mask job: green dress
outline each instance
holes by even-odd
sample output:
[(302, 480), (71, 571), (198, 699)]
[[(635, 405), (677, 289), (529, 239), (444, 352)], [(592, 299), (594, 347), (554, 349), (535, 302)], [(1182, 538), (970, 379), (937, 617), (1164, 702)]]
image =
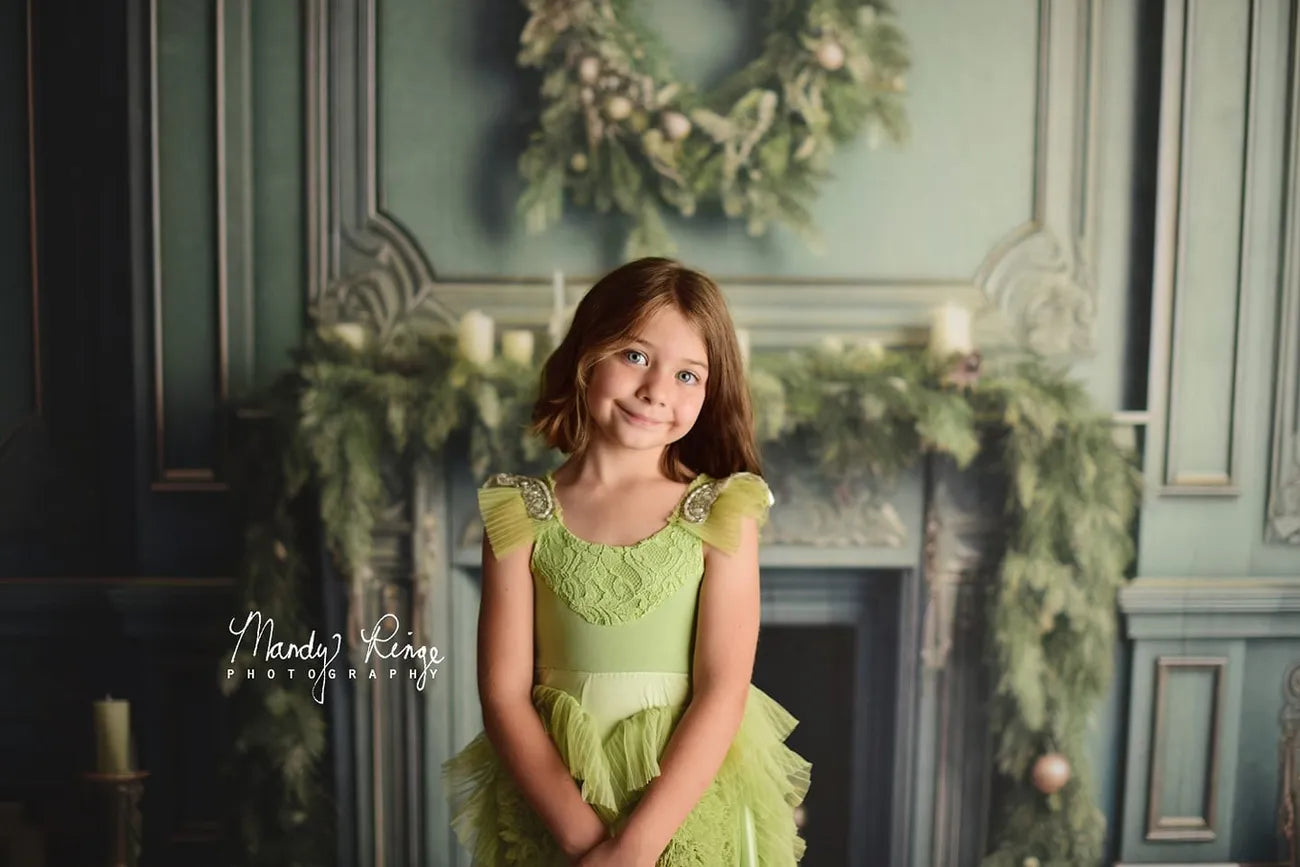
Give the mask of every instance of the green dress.
[[(631, 546), (600, 545), (577, 538), (564, 525), (551, 474), (539, 478), (505, 473), (495, 474), (477, 491), (485, 532), (497, 558), (529, 542), (534, 589), (535, 680), (531, 699), (546, 729), (589, 804), (611, 830), (625, 822), (646, 786), (660, 773), (659, 760), (689, 699), (698, 596), (704, 573), (704, 543), (731, 553), (738, 548), (742, 516), (753, 516), (763, 526), (773, 497), (761, 476), (742, 472), (720, 479), (696, 475), (664, 528)], [(714, 780), (673, 837), (658, 865), (794, 865), (806, 847), (792, 815), (808, 790), (811, 765), (783, 743), (797, 721), (775, 701), (751, 684), (742, 723)], [(548, 830), (520, 792), (483, 732), (443, 766), (444, 789), (451, 804), (453, 829), (477, 865), (546, 865), (567, 863)]]

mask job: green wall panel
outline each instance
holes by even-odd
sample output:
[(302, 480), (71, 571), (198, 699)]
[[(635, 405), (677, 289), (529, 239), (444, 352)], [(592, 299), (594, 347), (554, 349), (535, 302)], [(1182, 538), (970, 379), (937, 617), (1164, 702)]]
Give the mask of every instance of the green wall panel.
[(253, 168), (255, 284), (255, 360), (253, 375), (255, 384), (265, 384), (290, 363), (289, 352), (301, 339), (305, 296), (305, 213), (303, 107), (303, 27), (300, 4), (290, 2), (252, 3), (253, 133)]
[(1287, 669), (1300, 658), (1300, 640), (1269, 640), (1248, 643), (1245, 669), (1250, 673), (1244, 683), (1241, 704), (1241, 730), (1240, 747), (1235, 770), (1237, 778), (1237, 807), (1233, 821), (1234, 858), (1243, 862), (1264, 862), (1280, 860), (1277, 808), (1279, 791), (1280, 713), (1284, 703), (1284, 679)]
[[(995, 244), (1028, 219), (1031, 213), (1037, 34), (1037, 5), (1029, 0), (990, 0), (976, 4), (908, 0), (897, 5), (917, 63), (908, 80), (907, 110), (914, 130), (910, 145), (870, 150), (864, 139), (845, 146), (833, 162), (834, 178), (812, 210), (828, 241), (825, 256), (817, 256), (787, 231), (752, 240), (737, 223), (711, 217), (669, 223), (684, 258), (727, 275), (968, 280)], [(515, 162), (527, 134), (526, 108), (534, 100), (535, 79), (518, 71), (514, 60), (524, 16), (521, 4), (510, 0), (447, 4), (386, 0), (379, 3), (379, 163), (381, 202), (421, 243), (440, 274), (482, 278), (503, 274), (547, 274), (553, 267), (592, 274), (619, 260), (623, 231), (600, 217), (576, 213), (543, 235), (526, 238), (513, 209), (519, 189)], [(670, 46), (681, 66), (707, 82), (749, 58), (748, 40), (770, 5), (764, 0), (733, 3), (666, 0), (646, 5), (650, 22)]]
[(1141, 642), (1134, 650), (1128, 720), (1129, 728), (1120, 860), (1177, 863), (1229, 860), (1232, 844), (1240, 702), (1244, 679), (1244, 641), (1189, 640)]
[(166, 0), (156, 5), (157, 167), (155, 250), (161, 321), (161, 357), (154, 360), (162, 369), (163, 468), (211, 469), (216, 459), (213, 424), (219, 396), (219, 282), (217, 270), (217, 175), (215, 17), (212, 0)]
[(1223, 710), (1219, 700), (1219, 686), (1223, 667), (1202, 664), (1183, 666), (1157, 663), (1157, 670), (1164, 675), (1164, 687), (1158, 687), (1155, 701), (1162, 706), (1162, 717), (1156, 724), (1155, 758), (1163, 772), (1150, 791), (1157, 800), (1162, 815), (1179, 819), (1205, 816), (1214, 770), (1211, 761), (1214, 752), (1216, 723)]
[(1169, 398), (1169, 432), (1167, 480), (1170, 484), (1232, 484), (1234, 423), (1237, 419), (1238, 335), (1243, 204), (1239, 191), (1244, 184), (1249, 90), (1249, 0), (1197, 0), (1188, 6), (1184, 88), (1184, 149), (1182, 167), (1186, 181), (1180, 200), (1180, 247), (1177, 259), (1172, 370)]
[(29, 225), (29, 187), (26, 13), (27, 0), (0, 0), (0, 170), (6, 179), (0, 185), (0, 287), (0, 442), (11, 427), (36, 407), (34, 378), (31, 251)]

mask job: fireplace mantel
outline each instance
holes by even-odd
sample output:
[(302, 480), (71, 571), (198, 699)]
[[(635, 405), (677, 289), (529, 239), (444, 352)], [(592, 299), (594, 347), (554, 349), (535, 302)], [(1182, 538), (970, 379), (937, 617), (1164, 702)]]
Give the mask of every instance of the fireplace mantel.
[[(873, 648), (888, 637), (887, 670), (859, 651), (852, 729), (852, 817), (848, 850), (851, 864), (876, 864), (887, 845), (890, 865), (976, 864), (984, 847), (991, 759), (984, 709), (989, 686), (984, 653), (983, 587), (1000, 546), (1001, 478), (982, 463), (960, 472), (948, 458), (934, 457), (904, 475), (885, 495), (904, 531), (901, 545), (833, 548), (794, 544), (765, 544), (761, 552), (764, 631), (813, 626), (869, 628)], [(409, 481), (390, 477), (391, 504), (376, 530), (371, 573), (357, 594), (333, 578), (329, 630), (393, 613), (447, 657), (431, 683), (419, 692), (401, 676), (390, 682), (358, 682), (330, 692), (342, 822), (339, 851), (355, 853), (355, 864), (467, 864), (454, 842), (440, 785), (440, 766), (481, 729), (475, 662), (480, 538), (474, 490), (464, 462), (449, 455), (443, 465), (424, 464)], [(770, 527), (801, 507), (798, 502), (777, 502)], [(779, 471), (768, 472), (775, 491), (784, 489)], [(823, 659), (805, 662), (811, 677)], [(887, 746), (876, 743), (882, 730), (891, 736)]]

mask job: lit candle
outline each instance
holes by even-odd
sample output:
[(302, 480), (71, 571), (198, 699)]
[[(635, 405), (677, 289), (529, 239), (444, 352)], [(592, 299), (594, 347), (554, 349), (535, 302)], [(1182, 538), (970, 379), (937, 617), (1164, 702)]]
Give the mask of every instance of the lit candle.
[(471, 310), (461, 318), (458, 331), (459, 349), (465, 358), (475, 364), (483, 365), (491, 361), (494, 353), (494, 324), (492, 318), (478, 310)]
[(105, 774), (123, 774), (131, 771), (129, 755), (130, 713), (129, 701), (115, 700), (106, 695), (106, 699), (93, 702), (97, 755), (97, 772)]
[(750, 333), (747, 329), (737, 328), (735, 332), (743, 366), (747, 369), (749, 367), (751, 346)]
[(971, 312), (961, 304), (947, 303), (932, 311), (932, 323), (929, 347), (932, 353), (945, 358), (954, 353), (970, 353), (974, 348), (971, 335)]
[(534, 333), (529, 330), (510, 330), (503, 333), (502, 340), (502, 352), (505, 357), (522, 365), (526, 366), (532, 364), (534, 349)]

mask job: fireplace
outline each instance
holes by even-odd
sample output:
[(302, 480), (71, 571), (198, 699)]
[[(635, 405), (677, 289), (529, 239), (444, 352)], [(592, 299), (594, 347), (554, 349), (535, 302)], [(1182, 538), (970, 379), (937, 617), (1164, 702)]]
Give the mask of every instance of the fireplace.
[[(1000, 496), (986, 467), (958, 471), (946, 458), (931, 458), (890, 488), (834, 500), (835, 508), (803, 478), (794, 486), (775, 465), (767, 474), (778, 497), (760, 554), (763, 608), (753, 682), (800, 719), (789, 744), (813, 763), (811, 789), (800, 818), (808, 844), (807, 865), (866, 865), (977, 864), (984, 844), (991, 758), (984, 710), (988, 687), (983, 648), (983, 590), (997, 539)], [(444, 465), (422, 467), (375, 528), (374, 570), (359, 598), (337, 590), (331, 610), (340, 630), (350, 610), (369, 616), (391, 611), (447, 656), (431, 687), (419, 693), (401, 683), (372, 686), (361, 682), (331, 691), (340, 822), (340, 865), (467, 865), (453, 838), (439, 780), (441, 764), (480, 730), (475, 660), (481, 536), (474, 480), (464, 462), (449, 458)]]
[(753, 682), (787, 708), (800, 722), (787, 743), (812, 763), (812, 786), (798, 818), (808, 847), (804, 863), (809, 867), (868, 863), (853, 853), (872, 853), (871, 863), (890, 863), (896, 723), (895, 712), (899, 702), (897, 669), (899, 658), (898, 625), (900, 591), (908, 573), (898, 570), (764, 568), (763, 573), (763, 617)]

